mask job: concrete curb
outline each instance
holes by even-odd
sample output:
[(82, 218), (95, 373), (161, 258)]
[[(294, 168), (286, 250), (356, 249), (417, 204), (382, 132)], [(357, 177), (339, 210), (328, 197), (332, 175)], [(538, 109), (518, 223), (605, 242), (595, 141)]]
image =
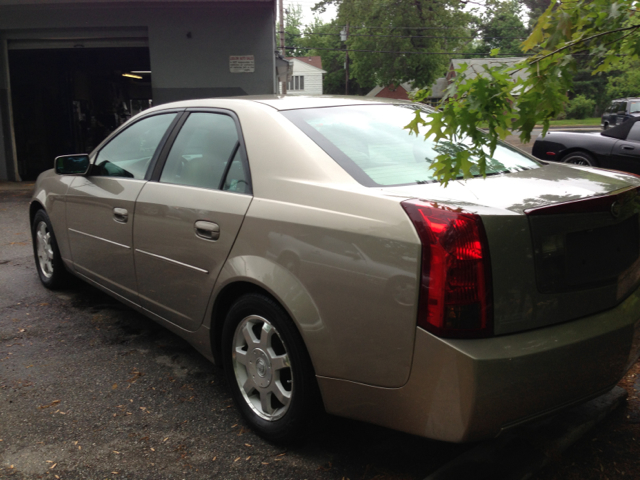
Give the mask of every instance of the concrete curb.
[(531, 478), (534, 473), (559, 457), (561, 453), (574, 443), (626, 401), (627, 391), (619, 387), (614, 387), (611, 391), (591, 401), (544, 420), (508, 432), (495, 439), (484, 442), (466, 452), (427, 477), (425, 480), (496, 480), (525, 480)]

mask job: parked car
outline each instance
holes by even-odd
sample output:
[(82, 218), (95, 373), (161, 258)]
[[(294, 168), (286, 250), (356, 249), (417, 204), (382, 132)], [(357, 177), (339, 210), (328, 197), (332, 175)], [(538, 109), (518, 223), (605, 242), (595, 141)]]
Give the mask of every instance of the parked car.
[(593, 166), (640, 174), (640, 118), (635, 118), (607, 131), (590, 133), (550, 131), (544, 136), (540, 135), (535, 141), (532, 150), (533, 155), (542, 160), (554, 161), (587, 166)]
[(614, 386), (640, 355), (640, 178), (621, 173), (538, 161), (503, 143), (498, 146), (484, 178), (454, 181), (445, 189), (436, 180), (430, 167), (441, 145), (403, 130), (420, 106), (406, 102), (343, 97), (248, 97), (180, 102), (154, 107), (131, 119), (90, 153), (56, 158), (55, 168), (40, 175), (29, 210), (38, 275), (46, 288), (61, 288), (71, 272), (188, 340), (201, 353), (224, 368), (234, 400), (247, 421), (261, 435), (275, 441), (297, 438), (321, 407), (331, 414), (362, 420), (422, 436), (453, 442), (478, 440), (602, 394)]
[(621, 99), (617, 99), (612, 101), (610, 105), (603, 114), (601, 118), (601, 126), (603, 130), (622, 124), (627, 120), (640, 114), (640, 98), (625, 98)]

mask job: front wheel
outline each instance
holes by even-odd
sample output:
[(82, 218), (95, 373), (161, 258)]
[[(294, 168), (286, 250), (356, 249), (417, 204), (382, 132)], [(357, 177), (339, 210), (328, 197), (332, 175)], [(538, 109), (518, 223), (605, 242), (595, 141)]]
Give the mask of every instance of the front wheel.
[(597, 166), (595, 159), (589, 154), (585, 152), (580, 151), (578, 152), (573, 152), (566, 155), (562, 160), (565, 163), (586, 166)]
[(236, 404), (247, 421), (257, 433), (269, 440), (279, 442), (290, 442), (299, 438), (312, 419), (319, 404), (316, 381), (312, 365), (301, 337), (291, 319), (281, 306), (268, 297), (260, 294), (248, 294), (239, 298), (230, 309), (224, 324), (222, 336), (225, 374)]
[(41, 281), (46, 288), (53, 289), (61, 288), (67, 285), (70, 279), (70, 275), (66, 270), (61, 257), (51, 223), (47, 214), (44, 210), (40, 210), (35, 214), (32, 226), (32, 237), (36, 267)]

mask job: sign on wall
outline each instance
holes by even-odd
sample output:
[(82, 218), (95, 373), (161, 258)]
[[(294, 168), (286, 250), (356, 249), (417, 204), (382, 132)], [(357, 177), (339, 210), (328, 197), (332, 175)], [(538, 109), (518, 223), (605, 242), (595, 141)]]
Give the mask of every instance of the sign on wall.
[(230, 71), (232, 73), (253, 73), (255, 70), (255, 66), (254, 55), (230, 55), (229, 65)]

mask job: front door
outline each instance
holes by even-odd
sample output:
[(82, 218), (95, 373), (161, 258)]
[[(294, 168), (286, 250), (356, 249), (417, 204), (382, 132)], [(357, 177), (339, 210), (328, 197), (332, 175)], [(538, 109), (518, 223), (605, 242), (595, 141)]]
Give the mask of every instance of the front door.
[(640, 174), (640, 122), (635, 122), (627, 136), (627, 140), (620, 140), (615, 143), (611, 152), (611, 160), (608, 168), (616, 169), (631, 173)]
[(134, 253), (141, 305), (150, 311), (188, 330), (194, 330), (201, 324), (216, 279), (232, 247), (252, 199), (248, 166), (237, 122), (233, 116), (220, 112), (191, 112), (171, 148), (158, 181), (148, 182), (141, 191), (136, 204), (134, 223)]
[(132, 246), (133, 218), (135, 202), (140, 192), (146, 183), (145, 176), (153, 157), (177, 114), (169, 113), (144, 118), (125, 129), (102, 148), (97, 155), (89, 175), (76, 178), (70, 186), (67, 196), (66, 214), (72, 260), (77, 272), (95, 281), (120, 296), (137, 303), (138, 298)]

